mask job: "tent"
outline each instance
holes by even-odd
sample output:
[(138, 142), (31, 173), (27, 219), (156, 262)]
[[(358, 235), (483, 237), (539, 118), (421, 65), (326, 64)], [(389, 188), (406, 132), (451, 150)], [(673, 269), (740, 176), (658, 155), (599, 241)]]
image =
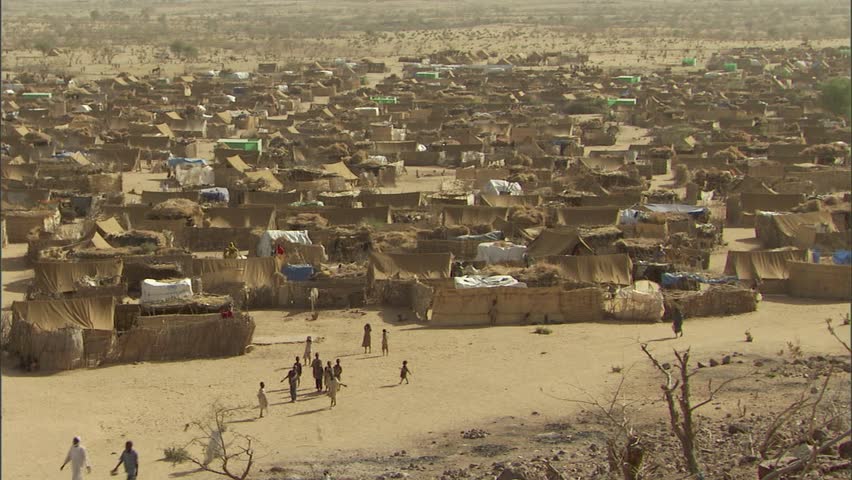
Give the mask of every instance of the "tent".
[(84, 277), (111, 278), (121, 276), (123, 269), (123, 263), (121, 259), (108, 259), (104, 260), (92, 260), (72, 262), (38, 262), (34, 264), (34, 286), (42, 292), (51, 294), (73, 292), (77, 290), (77, 283)]
[(326, 172), (332, 174), (342, 177), (345, 181), (357, 181), (358, 177), (342, 162), (338, 162), (333, 164), (326, 164), (322, 165), (322, 169)]
[(552, 256), (544, 258), (545, 262), (559, 267), (562, 278), (573, 282), (582, 283), (629, 285), (633, 284), (632, 277), (632, 263), (628, 254), (615, 254), (611, 255), (579, 256)]
[(305, 245), (313, 245), (307, 230), (294, 231), (276, 230), (267, 230), (262, 234), (257, 246), (257, 257), (270, 257), (273, 253), (273, 246), (282, 240), (289, 243)]
[(555, 219), (556, 225), (563, 226), (571, 226), (573, 227), (584, 226), (614, 225), (618, 222), (619, 208), (612, 206), (595, 206), (593, 207), (561, 207), (555, 209)]
[(510, 182), (503, 180), (491, 179), (486, 182), (482, 189), (482, 193), (489, 195), (499, 195), (503, 194), (514, 195), (522, 195), (523, 190), (520, 184), (515, 182)]
[(170, 157), (168, 160), (168, 164), (170, 168), (174, 168), (180, 166), (186, 165), (195, 166), (208, 166), (208, 162), (206, 160), (198, 158), (171, 157)]
[(106, 330), (114, 330), (114, 309), (115, 303), (113, 297), (88, 297), (86, 298), (79, 298), (55, 300), (42, 300), (22, 302), (14, 302), (12, 308), (17, 317), (43, 331), (53, 331), (68, 327), (75, 327), (83, 329)]
[(535, 258), (541, 258), (549, 256), (587, 254), (593, 254), (592, 249), (586, 244), (575, 230), (561, 230), (545, 229), (528, 245), (527, 252), (528, 256)]
[(453, 277), (455, 289), (487, 288), (506, 287), (526, 288), (527, 284), (520, 282), (511, 276), (505, 275), (490, 276), (486, 277), (477, 275), (469, 275), (460, 277)]
[(484, 262), (488, 264), (513, 263), (523, 262), (527, 250), (527, 246), (517, 245), (501, 241), (499, 242), (486, 242), (480, 243), (477, 247), (477, 254), (474, 261)]
[(451, 277), (452, 254), (446, 253), (414, 254), (392, 254), (371, 252), (369, 258), (369, 277), (373, 280), (411, 280), (416, 278), (421, 280), (438, 279), (447, 279)]
[(785, 248), (781, 249), (758, 251), (728, 251), (724, 274), (736, 276), (740, 280), (783, 280), (789, 278), (788, 261), (795, 261), (803, 262), (807, 260), (807, 251), (800, 249)]

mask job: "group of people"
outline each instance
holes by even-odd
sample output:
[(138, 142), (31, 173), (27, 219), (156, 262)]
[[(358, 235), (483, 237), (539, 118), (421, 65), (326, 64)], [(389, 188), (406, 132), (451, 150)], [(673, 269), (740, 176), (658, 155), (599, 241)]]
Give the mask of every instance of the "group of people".
[[(317, 394), (325, 392), (330, 400), (330, 408), (334, 408), (337, 404), (337, 394), (341, 387), (348, 387), (342, 381), (343, 368), (340, 359), (336, 359), (334, 366), (330, 360), (324, 366), (319, 354), (314, 352), (312, 336), (307, 336), (303, 356), (295, 356), (295, 362), (286, 375), (280, 382), (288, 382), (291, 403), (296, 402), (302, 374), (304, 367), (310, 367), (315, 384)], [(260, 382), (260, 386), (257, 395), (259, 407), (259, 417), (263, 419), (264, 413), (268, 413), (269, 403), (264, 382)], [(365, 324), (362, 345), (365, 354), (370, 353), (372, 343), (371, 336), (372, 328), (370, 324)], [(407, 361), (403, 361), (400, 371), (400, 383), (410, 383), (409, 378), (412, 374)], [(386, 329), (382, 329), (382, 356), (389, 356), (389, 335)]]
[[(60, 468), (61, 472), (69, 463), (71, 464), (72, 480), (83, 480), (83, 470), (90, 474), (92, 469), (89, 460), (87, 450), (82, 444), (80, 436), (75, 436), (72, 441), (72, 445), (67, 454), (65, 460)], [(139, 461), (137, 452), (134, 450), (132, 441), (125, 442), (125, 448), (119, 458), (119, 463), (110, 471), (113, 475), (117, 474), (119, 467), (123, 465), (128, 480), (137, 480), (139, 469)]]

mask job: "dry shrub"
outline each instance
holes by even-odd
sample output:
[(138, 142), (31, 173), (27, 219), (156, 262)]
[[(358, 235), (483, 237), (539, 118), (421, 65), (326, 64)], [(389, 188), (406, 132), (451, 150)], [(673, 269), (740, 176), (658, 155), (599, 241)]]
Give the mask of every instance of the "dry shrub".
[(294, 216), (289, 217), (285, 220), (286, 226), (288, 230), (307, 230), (323, 228), (328, 226), (328, 220), (320, 215), (313, 213), (301, 213)]
[(372, 245), (374, 250), (380, 252), (387, 252), (404, 250), (405, 251), (414, 251), (417, 245), (417, 231), (406, 231), (404, 232), (384, 232), (373, 234)]
[(540, 225), (544, 225), (545, 221), (545, 215), (541, 210), (533, 208), (518, 208), (511, 211), (509, 215), (509, 221), (514, 224), (522, 228)]
[(673, 177), (675, 185), (680, 186), (684, 186), (691, 181), (691, 176), (687, 165), (680, 164), (673, 167)]
[(713, 159), (724, 159), (728, 162), (733, 162), (741, 159), (745, 159), (746, 155), (742, 153), (739, 149), (734, 146), (731, 146), (726, 149), (718, 151), (713, 154)]
[(532, 167), (533, 163), (532, 159), (528, 156), (521, 153), (515, 152), (512, 156), (506, 159), (505, 162), (507, 166), (517, 166)]
[(167, 200), (156, 205), (147, 213), (146, 217), (151, 220), (177, 220), (191, 218), (199, 218), (203, 216), (203, 212), (199, 204), (187, 199), (178, 198)]

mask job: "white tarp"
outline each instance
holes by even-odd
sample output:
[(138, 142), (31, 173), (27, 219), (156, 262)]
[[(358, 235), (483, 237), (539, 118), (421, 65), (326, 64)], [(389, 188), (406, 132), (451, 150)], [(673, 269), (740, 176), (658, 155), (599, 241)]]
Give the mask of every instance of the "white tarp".
[(488, 264), (492, 264), (512, 262), (522, 262), (527, 249), (526, 246), (515, 245), (507, 242), (486, 242), (480, 243), (477, 247), (477, 255), (474, 261), (483, 261)]
[(193, 294), (191, 282), (189, 278), (173, 281), (160, 281), (149, 279), (143, 280), (141, 284), (141, 296), (140, 303), (144, 305), (146, 304), (157, 303), (169, 300), (191, 298)]
[(482, 187), (482, 193), (487, 194), (494, 194), (498, 195), (500, 194), (519, 195), (523, 194), (523, 190), (520, 184), (503, 180), (491, 179)]
[(659, 285), (650, 281), (643, 280), (635, 282), (634, 286), (619, 288), (611, 301), (611, 311), (614, 317), (620, 320), (655, 322), (661, 321), (664, 313), (664, 299)]
[(267, 257), (272, 255), (273, 251), (272, 247), (280, 238), (290, 243), (306, 245), (313, 245), (307, 230), (295, 231), (269, 230), (262, 234), (257, 247), (257, 257)]
[(454, 277), (454, 288), (457, 289), (483, 288), (508, 287), (527, 288), (526, 284), (518, 281), (513, 277), (504, 275), (487, 277), (476, 275), (468, 275), (460, 277)]
[(215, 185), (215, 180), (214, 171), (212, 167), (206, 166), (192, 166), (190, 167), (180, 167), (176, 169), (175, 176), (181, 186), (196, 186)]

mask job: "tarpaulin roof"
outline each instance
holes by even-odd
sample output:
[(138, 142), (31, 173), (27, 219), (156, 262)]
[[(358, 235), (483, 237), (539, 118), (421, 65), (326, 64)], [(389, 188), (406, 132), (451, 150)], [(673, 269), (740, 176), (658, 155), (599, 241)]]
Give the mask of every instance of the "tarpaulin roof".
[(798, 227), (802, 225), (807, 225), (826, 224), (828, 232), (837, 232), (830, 212), (820, 211), (814, 212), (792, 214), (776, 215), (772, 216), (773, 221), (781, 233), (788, 237), (795, 237)]
[(618, 219), (619, 208), (612, 206), (591, 206), (589, 207), (561, 207), (555, 209), (557, 225), (566, 226), (584, 226), (613, 225), (617, 223)]
[(110, 277), (121, 276), (123, 269), (123, 262), (119, 259), (109, 259), (105, 260), (98, 260), (71, 262), (38, 262), (34, 264), (34, 284), (40, 290), (46, 293), (63, 293), (77, 291), (76, 282), (85, 276), (92, 277)]
[(389, 254), (373, 252), (370, 255), (370, 272), (372, 279), (377, 280), (399, 279), (404, 280), (417, 279), (445, 279), (450, 278), (451, 266), (453, 255), (449, 253), (403, 254)]
[(114, 330), (114, 297), (89, 297), (57, 300), (44, 300), (24, 302), (14, 302), (12, 307), (14, 312), (23, 320), (44, 330), (51, 331), (67, 327), (76, 327), (85, 329), (104, 330)]
[(168, 166), (173, 167), (186, 164), (191, 165), (207, 166), (208, 162), (203, 159), (192, 158), (176, 157), (170, 157), (168, 160)]
[(579, 250), (585, 253), (592, 252), (591, 248), (586, 244), (575, 230), (557, 230), (545, 229), (530, 243), (527, 250), (527, 254), (531, 257), (536, 258), (540, 258), (557, 255), (568, 255), (573, 254), (574, 250), (579, 246)]
[(233, 155), (235, 156), (227, 157), (226, 160), (227, 164), (231, 167), (242, 173), (251, 169), (238, 155)]
[(337, 175), (343, 178), (348, 181), (353, 181), (359, 179), (342, 161), (337, 163), (329, 164), (325, 164), (321, 166), (323, 170), (329, 173)]
[(741, 280), (780, 280), (789, 278), (788, 261), (807, 261), (807, 250), (785, 248), (765, 251), (729, 251), (727, 257), (724, 273), (728, 275), (734, 275)]
[(563, 277), (568, 280), (581, 283), (593, 283), (627, 285), (632, 285), (632, 262), (627, 254), (615, 254), (614, 255), (576, 256), (553, 256), (545, 258), (545, 262), (558, 266)]
[(698, 215), (706, 212), (708, 208), (681, 204), (643, 204), (641, 207), (649, 211), (659, 213), (676, 213)]
[(118, 222), (113, 216), (108, 219), (96, 222), (98, 229), (106, 235), (118, 235), (124, 233), (124, 230)]
[(270, 170), (260, 170), (262, 171), (250, 172), (246, 172), (244, 173), (247, 178), (254, 182), (262, 181), (266, 183), (268, 189), (275, 191), (283, 190), (284, 186), (274, 175)]

